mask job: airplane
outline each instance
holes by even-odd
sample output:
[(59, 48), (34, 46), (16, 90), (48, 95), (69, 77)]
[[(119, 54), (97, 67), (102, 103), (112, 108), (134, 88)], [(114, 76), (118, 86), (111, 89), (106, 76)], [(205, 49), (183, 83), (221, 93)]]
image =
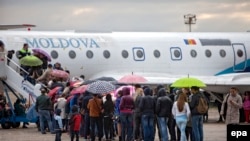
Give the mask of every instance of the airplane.
[[(249, 32), (232, 32), (218, 33), (188, 32), (184, 33), (172, 32), (168, 33), (160, 32), (121, 32), (99, 33), (88, 33), (45, 31), (10, 31), (0, 31), (0, 41), (4, 43), (6, 49), (16, 51), (21, 49), (24, 43), (28, 43), (30, 49), (39, 48), (44, 50), (51, 55), (52, 59), (51, 63), (60, 62), (65, 69), (69, 70), (71, 76), (85, 75), (85, 79), (95, 79), (103, 76), (112, 77), (118, 80), (123, 76), (131, 73), (143, 76), (148, 80), (145, 84), (149, 85), (166, 84), (170, 85), (176, 80), (182, 77), (194, 77), (203, 81), (207, 86), (204, 90), (214, 93), (227, 93), (232, 86), (236, 86), (242, 92), (249, 90), (250, 80), (250, 36)], [(15, 55), (12, 60), (18, 64), (18, 60)]]

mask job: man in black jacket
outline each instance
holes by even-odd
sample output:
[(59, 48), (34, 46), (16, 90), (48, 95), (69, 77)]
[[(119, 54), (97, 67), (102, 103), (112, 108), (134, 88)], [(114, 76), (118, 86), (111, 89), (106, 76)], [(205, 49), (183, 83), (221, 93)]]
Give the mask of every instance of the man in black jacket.
[(165, 88), (161, 88), (158, 92), (158, 98), (156, 104), (156, 111), (158, 126), (161, 136), (161, 141), (168, 141), (168, 134), (165, 133), (168, 133), (168, 127), (167, 129), (168, 119), (169, 119), (171, 115), (171, 111), (173, 104), (173, 103), (170, 98), (166, 95), (166, 91)]
[(191, 87), (191, 91), (193, 95), (190, 103), (191, 117), (192, 124), (193, 136), (194, 141), (202, 141), (203, 139), (203, 115), (198, 112), (197, 109), (197, 105), (198, 107), (200, 97), (205, 97), (201, 92), (200, 94), (199, 87), (193, 86)]
[(141, 100), (139, 106), (142, 116), (142, 124), (144, 137), (144, 141), (154, 141), (154, 123), (155, 105), (155, 100), (153, 96), (151, 95), (153, 94), (151, 89), (149, 88), (145, 88), (144, 91), (144, 95), (145, 95)]
[(82, 113), (84, 117), (84, 130), (83, 128), (84, 132), (84, 139), (88, 140), (87, 139), (90, 134), (90, 122), (89, 109), (87, 107), (89, 100), (93, 98), (92, 94), (87, 91), (86, 91), (83, 98), (82, 103)]

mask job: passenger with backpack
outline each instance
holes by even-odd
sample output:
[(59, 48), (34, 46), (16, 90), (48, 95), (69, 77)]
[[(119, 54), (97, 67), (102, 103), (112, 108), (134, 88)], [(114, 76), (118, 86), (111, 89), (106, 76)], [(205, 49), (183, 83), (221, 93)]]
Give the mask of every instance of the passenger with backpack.
[(193, 94), (192, 99), (190, 103), (191, 117), (192, 124), (193, 136), (194, 141), (202, 141), (204, 136), (203, 135), (203, 115), (207, 112), (208, 108), (208, 105), (204, 95), (199, 91), (199, 87), (195, 86), (192, 86), (191, 89), (191, 93)]

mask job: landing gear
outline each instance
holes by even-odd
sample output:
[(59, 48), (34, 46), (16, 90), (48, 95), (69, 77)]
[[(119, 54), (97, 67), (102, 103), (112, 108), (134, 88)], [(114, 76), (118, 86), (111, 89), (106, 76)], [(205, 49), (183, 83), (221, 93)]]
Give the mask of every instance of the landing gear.
[(11, 125), (12, 125), (11, 122), (5, 122), (1, 124), (2, 128), (5, 129), (10, 129)]
[(18, 128), (20, 126), (20, 122), (12, 122), (11, 126), (13, 127), (11, 128)]

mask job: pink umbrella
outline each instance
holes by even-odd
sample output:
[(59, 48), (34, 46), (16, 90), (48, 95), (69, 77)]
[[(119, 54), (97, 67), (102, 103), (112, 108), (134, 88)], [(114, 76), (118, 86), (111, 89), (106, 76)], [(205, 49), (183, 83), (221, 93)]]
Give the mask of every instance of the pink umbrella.
[(121, 83), (126, 83), (131, 84), (140, 83), (147, 82), (147, 80), (143, 77), (139, 75), (131, 74), (130, 75), (126, 75), (122, 77), (122, 78), (117, 81)]
[(69, 78), (69, 74), (66, 72), (62, 70), (58, 70), (54, 69), (51, 74), (52, 76), (60, 78), (67, 79)]
[(73, 95), (69, 96), (67, 99), (67, 103), (71, 102), (69, 101), (75, 96)]
[(115, 90), (114, 95), (115, 96), (117, 97), (118, 92), (124, 88), (124, 87), (128, 87), (130, 90), (130, 95), (132, 96), (133, 93), (135, 93), (135, 87), (131, 85), (126, 85), (128, 86), (122, 86)]
[(53, 89), (49, 91), (48, 95), (49, 97), (53, 97), (54, 95), (58, 93), (58, 91), (62, 88), (60, 87), (57, 87), (53, 88)]
[(80, 94), (85, 92), (87, 88), (87, 85), (83, 85), (79, 87), (73, 89), (73, 90), (69, 93), (73, 95), (74, 94)]
[(49, 62), (50, 60), (51, 62), (51, 56), (45, 51), (41, 49), (37, 48), (36, 49), (32, 49), (33, 52), (36, 53), (41, 54), (47, 58)]

